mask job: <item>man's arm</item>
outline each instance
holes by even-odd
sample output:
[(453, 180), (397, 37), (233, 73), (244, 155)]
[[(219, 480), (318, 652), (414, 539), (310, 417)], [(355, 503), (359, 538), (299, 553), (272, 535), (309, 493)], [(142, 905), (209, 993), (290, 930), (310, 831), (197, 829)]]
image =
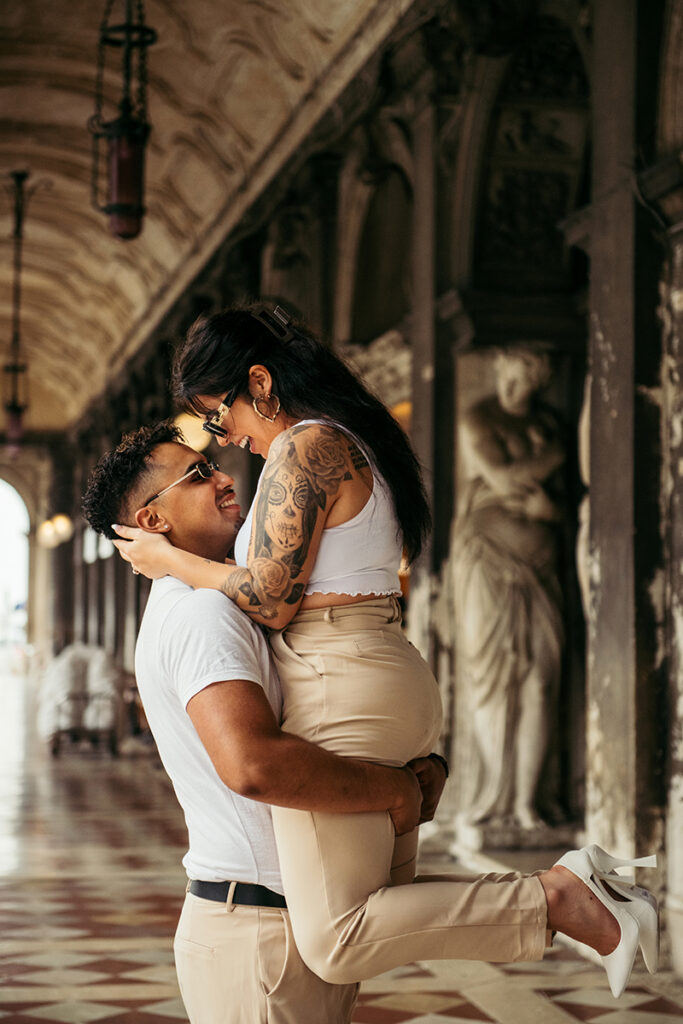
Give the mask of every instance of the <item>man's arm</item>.
[(210, 685), (191, 698), (187, 705), (187, 712), (221, 780), (233, 791), (254, 800), (297, 809), (335, 813), (389, 811), (398, 835), (409, 831), (419, 823), (422, 798), (418, 777), (408, 768), (398, 769), (338, 756), (297, 736), (282, 731), (261, 687), (257, 683), (241, 680), (231, 680)]

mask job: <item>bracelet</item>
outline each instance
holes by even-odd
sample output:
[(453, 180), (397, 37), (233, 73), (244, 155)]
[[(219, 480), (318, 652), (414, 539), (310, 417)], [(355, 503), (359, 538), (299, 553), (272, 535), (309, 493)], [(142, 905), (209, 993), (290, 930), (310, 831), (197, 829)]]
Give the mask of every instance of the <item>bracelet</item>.
[(449, 766), (447, 761), (442, 755), (433, 752), (426, 756), (430, 759), (438, 761), (443, 766), (445, 773), (446, 778), (450, 777), (449, 776)]

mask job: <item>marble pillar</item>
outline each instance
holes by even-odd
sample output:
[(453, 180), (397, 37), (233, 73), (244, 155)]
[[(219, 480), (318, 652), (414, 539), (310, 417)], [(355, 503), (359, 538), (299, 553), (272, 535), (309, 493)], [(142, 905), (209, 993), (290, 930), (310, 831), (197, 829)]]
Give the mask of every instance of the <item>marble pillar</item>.
[[(431, 77), (427, 75), (418, 91), (417, 106), (413, 121), (414, 162), (413, 259), (412, 277), (413, 303), (411, 323), (412, 367), (412, 398), (411, 441), (422, 468), (429, 507), (434, 505), (434, 405), (436, 346), (435, 305), (435, 152), (436, 115), (430, 92)], [(407, 631), (411, 641), (429, 662), (432, 656), (431, 604), (433, 583), (432, 570), (432, 540), (428, 539), (421, 555), (411, 568), (409, 609)]]

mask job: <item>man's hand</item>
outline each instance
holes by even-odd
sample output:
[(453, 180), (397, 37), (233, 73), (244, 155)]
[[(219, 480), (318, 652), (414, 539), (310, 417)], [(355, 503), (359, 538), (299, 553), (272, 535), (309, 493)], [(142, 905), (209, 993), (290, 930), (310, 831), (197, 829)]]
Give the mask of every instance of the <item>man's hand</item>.
[(436, 759), (426, 757), (415, 759), (409, 762), (407, 767), (414, 772), (419, 784), (422, 796), (421, 815), (418, 823), (424, 823), (432, 820), (434, 816), (446, 782), (446, 772), (442, 763)]
[(396, 835), (401, 835), (411, 831), (421, 822), (421, 811), (423, 798), (421, 787), (416, 774), (409, 766), (399, 769), (392, 769), (396, 772), (399, 789), (398, 798), (396, 804), (389, 808)]

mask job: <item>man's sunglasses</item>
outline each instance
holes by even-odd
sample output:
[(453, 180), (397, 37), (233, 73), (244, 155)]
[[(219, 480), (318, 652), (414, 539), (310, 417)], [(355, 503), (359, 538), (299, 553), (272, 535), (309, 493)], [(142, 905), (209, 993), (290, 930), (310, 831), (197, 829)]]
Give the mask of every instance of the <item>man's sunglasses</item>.
[[(282, 344), (286, 344), (296, 336), (297, 332), (290, 324), (291, 318), (280, 306), (276, 306), (272, 312), (265, 310), (259, 313), (250, 312), (251, 316), (267, 328)], [(224, 398), (213, 415), (203, 423), (203, 430), (217, 437), (226, 438), (228, 434), (222, 423), (236, 397), (236, 389), (233, 388)]]
[(153, 501), (159, 498), (165, 494), (171, 489), (177, 485), (195, 475), (204, 480), (209, 479), (215, 471), (219, 471), (220, 468), (216, 462), (200, 462), (189, 471), (162, 490), (149, 498), (142, 507), (146, 507)]

